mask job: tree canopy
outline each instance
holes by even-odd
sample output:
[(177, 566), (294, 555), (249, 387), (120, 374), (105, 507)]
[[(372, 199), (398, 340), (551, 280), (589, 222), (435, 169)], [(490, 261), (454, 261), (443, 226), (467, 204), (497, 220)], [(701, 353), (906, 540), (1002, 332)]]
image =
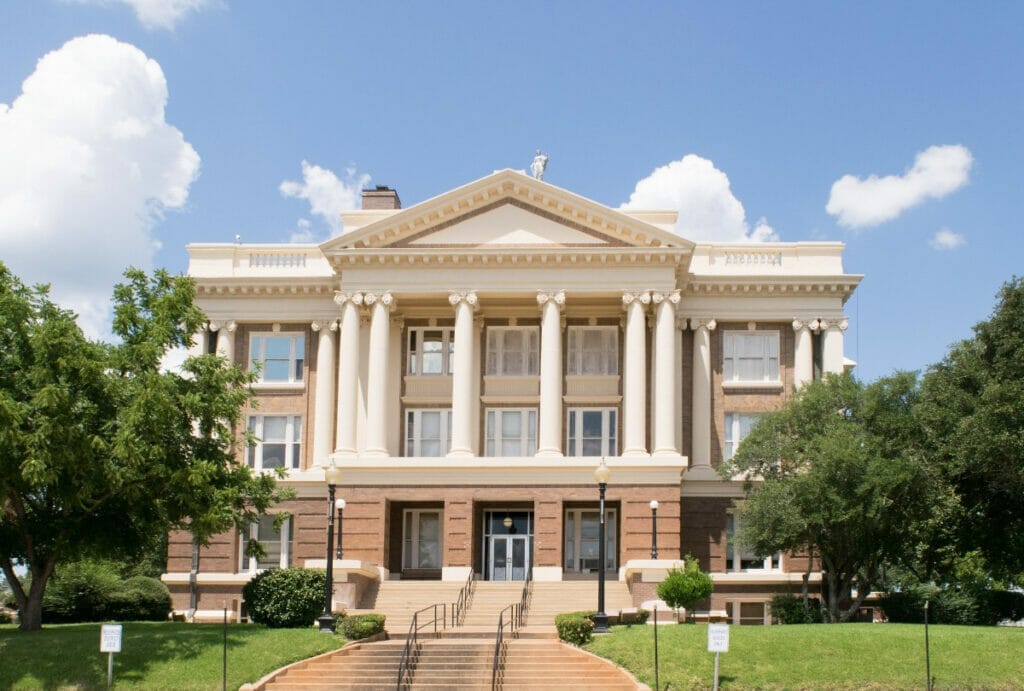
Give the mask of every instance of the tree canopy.
[[(22, 630), (39, 629), (42, 595), (56, 565), (83, 556), (130, 556), (172, 528), (188, 528), (202, 545), (218, 532), (250, 522), (278, 499), (275, 477), (255, 474), (235, 461), (235, 435), (251, 381), (248, 372), (212, 354), (187, 359), (181, 373), (161, 371), (160, 360), (169, 349), (188, 345), (205, 318), (193, 302), (194, 286), (190, 280), (159, 271), (151, 277), (138, 270), (126, 271), (126, 281), (115, 289), (113, 331), (121, 341), (115, 345), (88, 341), (77, 325), (75, 315), (50, 301), (46, 287), (26, 287), (0, 262), (0, 565), (19, 605)], [(31, 586), (24, 588), (13, 567), (18, 563), (28, 566)]]

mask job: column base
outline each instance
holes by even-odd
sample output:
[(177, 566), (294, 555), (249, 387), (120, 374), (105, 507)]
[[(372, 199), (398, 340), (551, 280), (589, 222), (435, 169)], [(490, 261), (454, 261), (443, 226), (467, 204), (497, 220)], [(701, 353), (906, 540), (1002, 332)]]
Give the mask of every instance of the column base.
[(669, 447), (670, 448), (659, 448), (654, 450), (651, 455), (656, 456), (680, 456), (678, 449)]
[(560, 449), (556, 448), (544, 448), (538, 450), (535, 455), (537, 457), (563, 457), (563, 454)]
[(446, 455), (446, 457), (453, 458), (467, 458), (474, 457), (475, 455), (472, 450), (467, 448), (461, 449), (451, 449)]
[(650, 456), (646, 448), (640, 447), (630, 448), (624, 449), (621, 453), (621, 457), (632, 456), (641, 456), (646, 457)]
[(379, 448), (370, 448), (363, 451), (361, 455), (365, 457), (376, 457), (374, 458), (388, 457), (391, 455), (387, 449)]

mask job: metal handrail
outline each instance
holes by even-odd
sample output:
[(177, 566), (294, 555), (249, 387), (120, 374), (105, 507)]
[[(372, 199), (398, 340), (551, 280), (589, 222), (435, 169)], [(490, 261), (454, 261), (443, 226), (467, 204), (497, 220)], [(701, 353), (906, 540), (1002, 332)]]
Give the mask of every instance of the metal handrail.
[(527, 572), (527, 576), (522, 591), (519, 606), (519, 626), (523, 626), (528, 610), (530, 598), (532, 590), (532, 566)]
[(499, 669), (503, 668), (505, 648), (504, 644), (505, 614), (509, 614), (507, 619), (510, 637), (515, 637), (522, 620), (521, 603), (514, 603), (504, 608), (499, 615), (498, 624), (495, 641), (495, 648), (492, 666), (492, 691), (496, 691), (500, 687), (499, 676)]
[(462, 626), (467, 612), (470, 605), (475, 581), (475, 574), (471, 568), (466, 582), (460, 590), (456, 602), (452, 604), (452, 610), (451, 623), (453, 628)]
[[(414, 612), (407, 636), (407, 640), (399, 665), (396, 689), (402, 690), (404, 681), (411, 684), (414, 659), (414, 654), (418, 658), (419, 648), (418, 636), (420, 629), (433, 625), (433, 632), (435, 639), (439, 634), (437, 624), (438, 620), (437, 611), (441, 608), (441, 625), (443, 630), (447, 620), (447, 605), (443, 603), (436, 603)], [(433, 612), (431, 620), (419, 626), (418, 619), (420, 614), (429, 610)]]

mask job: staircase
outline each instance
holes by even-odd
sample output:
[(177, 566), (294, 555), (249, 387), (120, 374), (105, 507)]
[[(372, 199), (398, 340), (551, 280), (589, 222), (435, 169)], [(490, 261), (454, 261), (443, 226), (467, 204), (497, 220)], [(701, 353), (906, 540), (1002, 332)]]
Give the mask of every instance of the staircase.
[[(597, 593), (598, 585), (596, 581), (573, 581), (545, 582), (533, 582), (531, 598), (527, 610), (527, 626), (532, 629), (539, 626), (550, 626), (554, 630), (554, 619), (557, 614), (575, 611), (594, 611), (597, 607)], [(625, 582), (616, 580), (607, 580), (605, 586), (605, 613), (616, 613), (621, 609), (633, 606), (632, 597)]]
[[(430, 604), (443, 603), (448, 606), (447, 616), (451, 618), (451, 606), (457, 599), (463, 582), (400, 580), (387, 580), (379, 583), (378, 587), (367, 592), (357, 609), (350, 609), (347, 614), (357, 614), (369, 612), (382, 613), (386, 615), (385, 628), (390, 638), (402, 637), (406, 636), (414, 613)], [(423, 623), (422, 614), (419, 621)]]

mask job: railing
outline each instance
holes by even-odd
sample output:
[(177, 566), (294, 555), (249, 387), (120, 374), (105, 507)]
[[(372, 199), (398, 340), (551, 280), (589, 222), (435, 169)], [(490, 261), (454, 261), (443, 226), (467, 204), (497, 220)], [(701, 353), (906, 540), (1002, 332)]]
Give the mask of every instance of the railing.
[(522, 591), (519, 606), (519, 626), (523, 625), (528, 612), (530, 597), (532, 590), (532, 567), (528, 570), (527, 575)]
[(464, 619), (472, 600), (473, 589), (475, 584), (474, 578), (475, 574), (471, 568), (469, 575), (464, 586), (460, 589), (457, 600), (452, 604), (451, 619), (451, 623), (453, 628), (462, 626)]
[(506, 621), (509, 631), (509, 637), (514, 638), (518, 636), (518, 632), (523, 623), (525, 610), (524, 602), (528, 599), (529, 585), (530, 581), (528, 576), (520, 602), (509, 605), (502, 610), (499, 617), (495, 641), (495, 647), (492, 666), (492, 691), (499, 689), (501, 685), (501, 678), (499, 673), (503, 672), (506, 653), (505, 638)]
[[(447, 606), (443, 603), (437, 603), (426, 607), (414, 613), (411, 621), (406, 643), (399, 666), (396, 689), (403, 690), (403, 682), (407, 685), (411, 684), (413, 669), (419, 653), (419, 643), (418, 636), (420, 629), (433, 625), (434, 638), (438, 636), (438, 609), (440, 608), (441, 614), (440, 618), (442, 630), (444, 628), (447, 618)], [(418, 624), (419, 615), (430, 610), (432, 614), (431, 620), (422, 625)]]
[(284, 268), (304, 268), (307, 264), (307, 254), (303, 252), (297, 252), (293, 250), (266, 250), (250, 251), (248, 258), (248, 267), (253, 268), (267, 269)]

